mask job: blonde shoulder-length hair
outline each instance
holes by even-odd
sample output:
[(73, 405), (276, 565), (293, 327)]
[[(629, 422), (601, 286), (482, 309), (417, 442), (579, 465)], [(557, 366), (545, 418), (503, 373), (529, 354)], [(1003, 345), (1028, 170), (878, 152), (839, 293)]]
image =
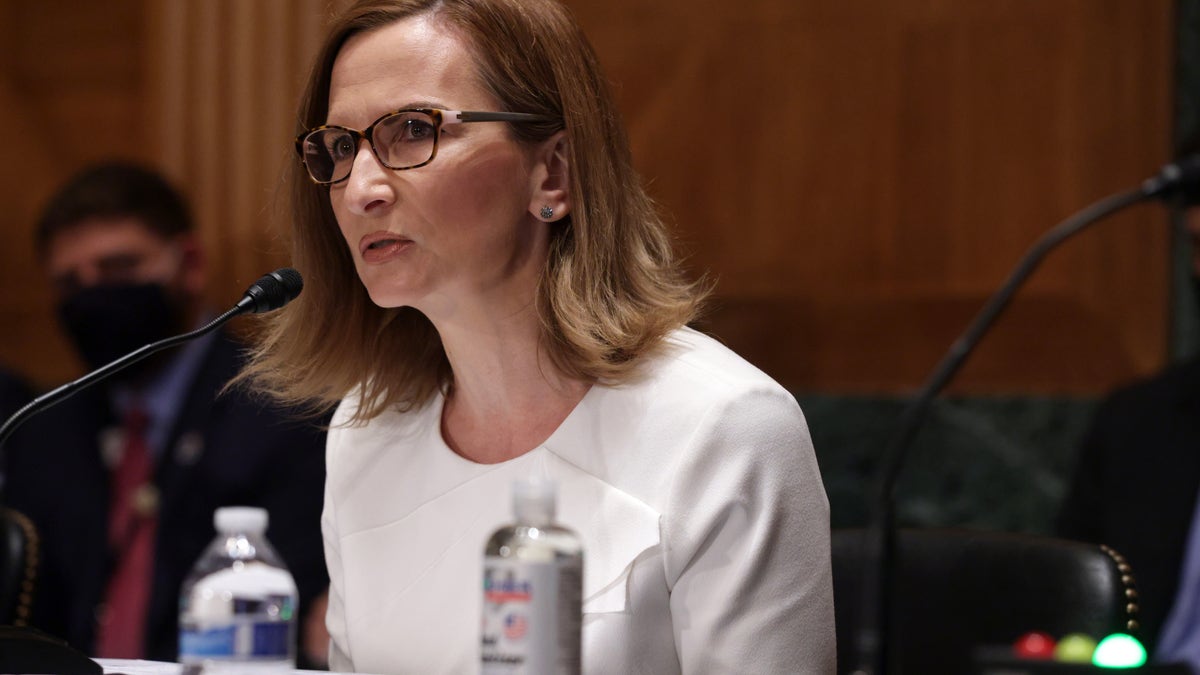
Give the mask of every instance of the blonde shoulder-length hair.
[[(508, 123), (518, 142), (537, 143), (565, 128), (570, 170), (571, 215), (553, 224), (549, 253), (538, 286), (536, 304), (542, 326), (542, 343), (554, 366), (568, 376), (587, 381), (617, 384), (635, 377), (639, 360), (662, 344), (667, 333), (693, 320), (707, 291), (707, 282), (689, 280), (680, 268), (664, 224), (634, 171), (626, 134), (592, 48), (566, 9), (552, 0), (363, 0), (346, 9), (333, 23), (318, 54), (299, 110), (298, 133), (326, 123), (331, 71), (340, 49), (350, 37), (414, 15), (432, 14), (471, 45), (482, 85), (509, 111), (542, 114), (554, 123)], [(292, 263), (305, 277), (305, 291), (290, 306), (264, 318), (265, 326), (242, 379), (283, 401), (326, 409), (357, 388), (361, 399), (355, 421), (367, 421), (387, 408), (412, 409), (450, 385), (452, 374), (437, 331), (422, 314), (410, 308), (386, 309), (371, 303), (331, 210), (328, 189), (312, 183), (298, 161), (287, 175), (292, 193)]]

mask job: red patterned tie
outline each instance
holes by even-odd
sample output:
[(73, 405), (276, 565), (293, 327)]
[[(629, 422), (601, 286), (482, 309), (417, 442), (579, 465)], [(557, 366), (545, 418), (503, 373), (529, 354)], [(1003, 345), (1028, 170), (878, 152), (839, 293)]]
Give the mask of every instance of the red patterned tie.
[(144, 654), (145, 622), (153, 573), (153, 557), (157, 519), (156, 491), (153, 482), (153, 465), (145, 437), (148, 417), (140, 407), (134, 406), (126, 414), (123, 424), (124, 435), (122, 456), (111, 478), (108, 542), (116, 562), (107, 586), (104, 605), (99, 615), (95, 655), (102, 658), (141, 658)]

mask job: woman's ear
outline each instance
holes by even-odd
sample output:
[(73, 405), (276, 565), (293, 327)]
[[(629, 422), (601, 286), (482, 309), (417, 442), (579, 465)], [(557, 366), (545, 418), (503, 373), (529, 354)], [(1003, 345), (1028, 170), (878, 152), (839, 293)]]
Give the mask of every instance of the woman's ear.
[(565, 131), (559, 131), (539, 145), (534, 159), (536, 165), (531, 173), (532, 187), (529, 211), (535, 218), (547, 222), (555, 222), (569, 214), (571, 209), (569, 149)]

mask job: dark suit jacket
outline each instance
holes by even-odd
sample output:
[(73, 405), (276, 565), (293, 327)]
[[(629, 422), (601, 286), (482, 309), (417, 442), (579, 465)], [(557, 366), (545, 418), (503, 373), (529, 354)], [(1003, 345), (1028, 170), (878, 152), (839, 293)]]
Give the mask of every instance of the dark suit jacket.
[(1058, 530), (1062, 536), (1108, 545), (1129, 559), (1138, 589), (1143, 640), (1152, 651), (1174, 599), (1200, 484), (1200, 360), (1166, 370), (1158, 376), (1115, 392), (1101, 405), (1085, 440), (1068, 494), (1059, 517)]
[[(323, 500), (325, 420), (303, 421), (241, 391), (216, 394), (242, 365), (239, 345), (222, 335), (212, 344), (186, 397), (186, 402), (156, 468), (160, 505), (154, 577), (147, 620), (147, 659), (174, 660), (176, 656), (178, 600), (182, 581), (205, 547), (214, 537), (213, 512), (224, 505), (264, 506), (270, 512), (267, 538), (284, 560), (299, 585), (302, 618), (312, 598), (328, 586), (319, 523)], [(92, 653), (97, 606), (101, 603), (114, 558), (106, 542), (110, 474), (100, 455), (99, 436), (116, 425), (104, 391), (97, 387), (82, 392), (28, 420), (12, 437), (9, 447), (5, 502), (29, 516), (38, 528), (42, 544), (32, 625), (66, 640), (85, 653)]]
[(10, 416), (33, 398), (33, 392), (25, 381), (14, 373), (8, 371), (0, 370), (0, 423), (4, 422)]

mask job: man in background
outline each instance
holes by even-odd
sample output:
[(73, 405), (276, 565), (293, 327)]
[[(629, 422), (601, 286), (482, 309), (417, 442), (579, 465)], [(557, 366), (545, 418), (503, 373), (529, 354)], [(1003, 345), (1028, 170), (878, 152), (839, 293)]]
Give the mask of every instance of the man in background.
[[(20, 375), (16, 371), (0, 366), (0, 424), (4, 423), (15, 413), (34, 398), (33, 390), (27, 381)], [(0, 463), (0, 493), (2, 493), (3, 485), (3, 465)], [(3, 457), (3, 447), (0, 447), (0, 457)], [(4, 621), (0, 617), (0, 622)]]
[[(1153, 377), (1116, 390), (1101, 404), (1082, 446), (1077, 466), (1058, 520), (1058, 533), (1065, 537), (1108, 545), (1123, 555), (1131, 565), (1137, 588), (1141, 638), (1157, 662), (1185, 662), (1200, 669), (1200, 499), (1200, 358), (1169, 367)], [(1200, 298), (1200, 194), (1185, 195), (1185, 224), (1192, 243), (1192, 271), (1196, 298)], [(1191, 151), (1200, 150), (1200, 142), (1188, 147)]]
[[(221, 391), (242, 365), (241, 345), (226, 332), (215, 332), (175, 349), (154, 355), (26, 421), (9, 441), (4, 502), (31, 517), (41, 537), (41, 552), (31, 624), (96, 657), (174, 660), (177, 652), (179, 593), (185, 576), (214, 535), (213, 510), (226, 505), (264, 506), (270, 513), (268, 537), (295, 578), (300, 595), (301, 622), (327, 586), (319, 524), (323, 494), (323, 420), (305, 420), (290, 411), (276, 409), (238, 389)], [(90, 168), (73, 177), (51, 199), (36, 228), (36, 251), (53, 287), (60, 323), (88, 367), (93, 369), (153, 341), (194, 329), (216, 315), (203, 302), (208, 265), (183, 198), (158, 174), (136, 165), (109, 164)]]

